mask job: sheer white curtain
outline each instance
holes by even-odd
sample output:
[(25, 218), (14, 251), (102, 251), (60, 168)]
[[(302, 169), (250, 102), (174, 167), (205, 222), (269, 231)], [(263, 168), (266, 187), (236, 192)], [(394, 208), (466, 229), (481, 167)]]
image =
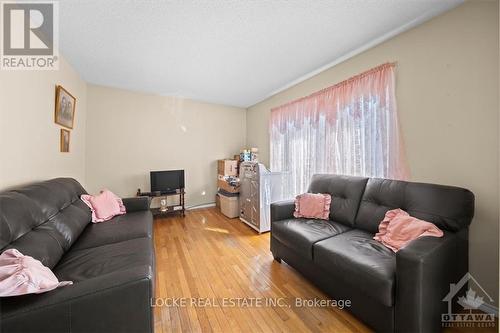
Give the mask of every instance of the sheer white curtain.
[(306, 191), (311, 176), (316, 173), (328, 173), (399, 179), (408, 179), (408, 172), (399, 129), (395, 97), (395, 87), (394, 64), (384, 64), (345, 81), (311, 95), (271, 110), (270, 132), (271, 144), (271, 170), (288, 172), (283, 190), (286, 197), (292, 197)]

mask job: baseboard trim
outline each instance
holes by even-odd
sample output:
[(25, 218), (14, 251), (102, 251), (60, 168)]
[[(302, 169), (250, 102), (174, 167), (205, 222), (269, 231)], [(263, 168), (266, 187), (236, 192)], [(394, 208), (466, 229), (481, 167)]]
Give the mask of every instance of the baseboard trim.
[(213, 203), (209, 203), (197, 205), (190, 206), (186, 207), (186, 210), (193, 210), (206, 208), (215, 207), (216, 205), (214, 201)]

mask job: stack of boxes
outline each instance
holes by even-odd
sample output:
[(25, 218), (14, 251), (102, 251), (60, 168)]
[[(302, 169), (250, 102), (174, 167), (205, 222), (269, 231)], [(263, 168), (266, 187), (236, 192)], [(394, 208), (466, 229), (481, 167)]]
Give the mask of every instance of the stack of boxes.
[(226, 192), (231, 193), (239, 193), (238, 163), (238, 160), (224, 159), (226, 160), (218, 160), (218, 178), (217, 182), (218, 188)]
[(223, 214), (230, 218), (235, 218), (239, 216), (239, 180), (238, 175), (239, 159), (226, 159), (218, 161), (218, 178), (217, 180), (218, 192), (216, 196), (216, 203)]

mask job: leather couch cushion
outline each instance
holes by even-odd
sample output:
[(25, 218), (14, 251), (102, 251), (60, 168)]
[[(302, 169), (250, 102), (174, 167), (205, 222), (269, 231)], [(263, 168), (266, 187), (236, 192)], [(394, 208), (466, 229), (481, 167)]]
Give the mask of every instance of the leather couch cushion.
[(313, 244), (319, 241), (342, 233), (351, 229), (350, 228), (340, 223), (332, 221), (300, 218), (289, 219), (272, 222), (272, 236), (304, 257), (311, 260), (313, 259), (313, 253), (312, 248)]
[(100, 246), (102, 245), (115, 243), (138, 238), (152, 238), (153, 226), (153, 218), (150, 210), (126, 213), (125, 215), (116, 216), (112, 219), (108, 221), (99, 223), (91, 223), (87, 226), (73, 246), (70, 250), (77, 250)]
[(474, 210), (474, 195), (468, 190), (456, 187), (432, 184), (418, 183), (384, 179), (377, 179), (373, 178), (368, 181), (359, 209), (356, 219), (355, 226), (360, 229), (375, 233), (386, 212), (391, 209), (400, 208), (417, 218), (433, 223), (443, 230), (457, 231), (468, 226), (471, 222)]
[(0, 250), (15, 248), (24, 254), (33, 257), (52, 269), (62, 256), (72, 245), (90, 221), (91, 212), (85, 204), (79, 199), (80, 195), (86, 193), (82, 186), (74, 179), (66, 178), (58, 178), (47, 181), (29, 185), (10, 191), (0, 193)]
[(54, 274), (61, 280), (68, 280), (76, 283), (115, 272), (125, 271), (134, 267), (154, 266), (154, 250), (151, 238), (138, 238), (130, 240), (91, 248), (78, 250), (70, 250), (61, 260), (54, 270)]
[(373, 235), (369, 233), (359, 230), (352, 230), (330, 238), (318, 242), (313, 246), (314, 258), (314, 262), (324, 269), (337, 279), (342, 279), (351, 285), (353, 289), (360, 290), (367, 295), (387, 306), (392, 306), (394, 303), (394, 296), (396, 261), (396, 256), (392, 251), (373, 239)]
[(332, 201), (330, 207), (330, 220), (336, 221), (352, 227), (353, 226), (363, 192), (365, 188), (368, 178), (327, 174), (317, 174), (312, 177), (308, 192), (313, 193), (329, 193), (332, 197)]

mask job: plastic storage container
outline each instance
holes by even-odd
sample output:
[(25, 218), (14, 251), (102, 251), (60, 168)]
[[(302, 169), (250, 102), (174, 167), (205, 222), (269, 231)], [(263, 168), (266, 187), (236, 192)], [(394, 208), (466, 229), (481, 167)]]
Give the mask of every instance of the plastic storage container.
[(219, 193), (220, 203), (220, 207), (222, 214), (223, 214), (229, 218), (235, 218), (239, 217), (239, 198), (238, 196), (234, 196), (230, 197)]

